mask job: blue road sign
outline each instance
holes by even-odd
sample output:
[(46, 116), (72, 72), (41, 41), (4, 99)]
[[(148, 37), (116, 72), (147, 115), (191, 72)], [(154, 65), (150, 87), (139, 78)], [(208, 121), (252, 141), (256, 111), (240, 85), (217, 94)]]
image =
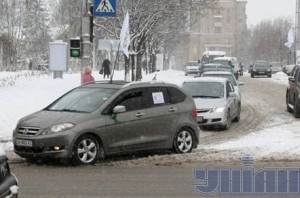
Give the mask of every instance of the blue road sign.
[(111, 17), (115, 17), (116, 15), (116, 8), (117, 0), (94, 0), (94, 7), (93, 5), (94, 11), (94, 16)]

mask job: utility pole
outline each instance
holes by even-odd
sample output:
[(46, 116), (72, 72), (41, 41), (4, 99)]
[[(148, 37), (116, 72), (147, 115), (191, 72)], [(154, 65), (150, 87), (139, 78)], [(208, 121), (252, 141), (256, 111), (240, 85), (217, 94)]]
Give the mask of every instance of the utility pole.
[(86, 66), (92, 66), (92, 44), (90, 41), (90, 17), (91, 13), (90, 12), (90, 8), (92, 4), (90, 0), (83, 0), (82, 10), (82, 14), (81, 33), (81, 44), (82, 48), (81, 63), (81, 70)]

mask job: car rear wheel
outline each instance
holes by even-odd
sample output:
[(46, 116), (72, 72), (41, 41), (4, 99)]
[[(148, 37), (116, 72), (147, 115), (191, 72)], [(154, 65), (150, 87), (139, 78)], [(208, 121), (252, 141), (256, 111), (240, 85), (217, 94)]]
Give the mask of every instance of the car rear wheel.
[(79, 138), (74, 145), (73, 158), (75, 164), (84, 165), (89, 165), (93, 164), (97, 161), (99, 153), (99, 144), (97, 140), (94, 136), (90, 135), (84, 135)]
[(251, 74), (251, 78), (254, 78), (254, 74), (252, 72)]
[(190, 153), (192, 150), (194, 142), (193, 136), (193, 132), (189, 129), (186, 127), (184, 127), (177, 133), (174, 139), (174, 149), (176, 153)]

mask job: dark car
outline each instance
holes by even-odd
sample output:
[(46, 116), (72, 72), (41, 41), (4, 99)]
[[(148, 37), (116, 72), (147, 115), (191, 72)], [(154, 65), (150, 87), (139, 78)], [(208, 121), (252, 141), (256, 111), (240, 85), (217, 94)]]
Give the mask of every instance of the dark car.
[(286, 101), (287, 111), (291, 113), (293, 113), (295, 118), (299, 118), (300, 116), (300, 75), (300, 66), (298, 65), (294, 67), (293, 72), (289, 78), (289, 84), (286, 93)]
[(16, 177), (10, 171), (10, 170), (7, 157), (5, 154), (4, 150), (0, 147), (0, 198), (16, 198), (18, 194), (18, 182)]
[(55, 101), (46, 108), (25, 117), (19, 121), (13, 133), (13, 138), (14, 150), (19, 156), (32, 160), (39, 158), (49, 157), (63, 159), (71, 159), (77, 164), (85, 165), (94, 163), (105, 156), (117, 153), (131, 152), (143, 150), (171, 149), (178, 153), (187, 153), (192, 151), (192, 149), (197, 147), (200, 130), (197, 124), (197, 112), (193, 98), (185, 93), (182, 89), (175, 85), (161, 82), (151, 81), (153, 82), (135, 82), (131, 83), (121, 82), (97, 82), (93, 84), (86, 84), (78, 87), (70, 91)]
[(254, 62), (251, 69), (251, 76), (252, 78), (259, 75), (259, 76), (264, 75), (268, 76), (270, 79), (272, 76), (272, 71), (270, 62), (262, 60), (258, 60)]

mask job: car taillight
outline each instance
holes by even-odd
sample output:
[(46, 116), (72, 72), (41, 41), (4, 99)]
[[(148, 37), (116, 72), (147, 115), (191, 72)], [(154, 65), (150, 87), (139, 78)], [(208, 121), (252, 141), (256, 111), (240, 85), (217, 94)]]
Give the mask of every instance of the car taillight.
[(195, 119), (197, 120), (197, 109), (195, 108), (193, 108), (192, 113)]

